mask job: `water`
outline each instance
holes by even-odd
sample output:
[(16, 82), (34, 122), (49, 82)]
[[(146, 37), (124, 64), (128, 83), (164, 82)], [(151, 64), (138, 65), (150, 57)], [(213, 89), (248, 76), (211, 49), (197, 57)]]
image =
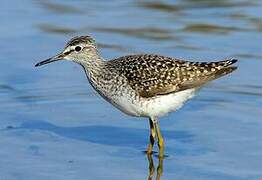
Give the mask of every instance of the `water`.
[(262, 179), (262, 80), (261, 76), (262, 54), (261, 48), (262, 36), (262, 3), (258, 0), (223, 0), (219, 1), (203, 0), (149, 1), (79, 1), (14, 0), (1, 2), (0, 55), (0, 98), (0, 180), (42, 180), (101, 179), (128, 180), (147, 179), (149, 174), (149, 166), (152, 159), (148, 158), (141, 152), (146, 149), (148, 141), (148, 124), (147, 120), (126, 116), (114, 108), (95, 94), (78, 65), (68, 62), (57, 62), (41, 68), (34, 68), (34, 64), (57, 53), (72, 36), (86, 34), (94, 36), (97, 40), (103, 56), (108, 59), (122, 55), (145, 52), (196, 60), (208, 61), (234, 57), (239, 59), (239, 69), (231, 75), (211, 83), (179, 111), (162, 118), (160, 123), (166, 142), (166, 152), (169, 156), (162, 162), (158, 162), (158, 158), (153, 157), (155, 171), (159, 163), (163, 171), (161, 179), (238, 179)]

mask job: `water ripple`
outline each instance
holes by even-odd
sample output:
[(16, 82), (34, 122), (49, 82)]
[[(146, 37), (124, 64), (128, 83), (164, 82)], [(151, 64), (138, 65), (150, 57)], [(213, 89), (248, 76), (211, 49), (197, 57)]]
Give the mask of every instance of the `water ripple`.
[(245, 29), (232, 26), (225, 26), (210, 24), (190, 24), (181, 30), (183, 31), (190, 32), (207, 33), (219, 33), (223, 34), (228, 33), (235, 31), (244, 31)]
[(222, 1), (218, 1), (198, 0), (199, 1), (191, 0), (184, 0), (186, 1), (182, 1), (176, 4), (169, 2), (171, 3), (163, 2), (138, 2), (137, 5), (139, 7), (156, 10), (164, 12), (179, 12), (183, 10), (195, 9), (214, 8), (225, 8), (242, 7), (255, 6), (256, 4), (255, 2), (249, 1), (241, 1), (237, 2), (221, 0)]
[(50, 24), (38, 24), (37, 27), (38, 28), (42, 31), (48, 33), (64, 34), (72, 34), (78, 32), (78, 30), (75, 30), (75, 29), (63, 26), (54, 25)]
[(105, 27), (96, 27), (91, 29), (94, 30), (92, 31), (99, 32), (113, 33), (125, 35), (129, 36), (142, 38), (150, 40), (172, 40), (176, 39), (177, 41), (177, 37), (172, 34), (172, 30), (168, 29), (153, 27), (146, 27), (134, 28), (130, 27), (126, 28)]
[(42, 6), (44, 7), (42, 8), (49, 10), (49, 11), (61, 14), (82, 14), (83, 12), (83, 11), (76, 7), (70, 6), (72, 5), (67, 5), (58, 3), (50, 2), (52, 1), (47, 1), (39, 0), (38, 3)]

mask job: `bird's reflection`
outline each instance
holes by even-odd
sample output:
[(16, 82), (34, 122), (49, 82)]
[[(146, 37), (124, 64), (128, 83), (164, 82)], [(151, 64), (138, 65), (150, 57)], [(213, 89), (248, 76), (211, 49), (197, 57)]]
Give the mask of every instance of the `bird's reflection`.
[(157, 157), (158, 159), (157, 169), (155, 169), (154, 161), (153, 156), (152, 154), (147, 154), (148, 161), (149, 165), (149, 166), (148, 170), (149, 168), (148, 180), (153, 180), (154, 176), (156, 180), (160, 180), (163, 173), (163, 165), (164, 157), (159, 157), (159, 156)]

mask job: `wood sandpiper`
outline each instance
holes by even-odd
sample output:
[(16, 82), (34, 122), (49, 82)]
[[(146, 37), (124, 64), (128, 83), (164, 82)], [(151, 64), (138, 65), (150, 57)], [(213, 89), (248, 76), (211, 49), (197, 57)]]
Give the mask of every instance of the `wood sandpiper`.
[(202, 86), (208, 82), (228, 74), (237, 69), (237, 66), (230, 66), (238, 61), (235, 59), (228, 59), (216, 62), (192, 62), (159, 55), (149, 54), (129, 55), (106, 61), (100, 55), (95, 40), (89, 36), (73, 37), (66, 45), (62, 52), (48, 59), (38, 63), (34, 66), (40, 66), (52, 62), (60, 60), (68, 60), (76, 62), (82, 66), (90, 83), (95, 90), (106, 100), (126, 114), (139, 117), (148, 117), (150, 126), (150, 142), (147, 149), (147, 154), (152, 154), (154, 143), (157, 138), (160, 158), (164, 156), (164, 143), (157, 118), (170, 112), (179, 109), (188, 99), (192, 98), (197, 90)]

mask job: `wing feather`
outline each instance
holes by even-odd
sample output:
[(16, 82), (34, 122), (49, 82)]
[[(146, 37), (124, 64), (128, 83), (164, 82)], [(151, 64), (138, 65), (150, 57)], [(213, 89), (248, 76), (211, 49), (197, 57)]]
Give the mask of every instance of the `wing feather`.
[(148, 54), (144, 54), (142, 55), (134, 55), (121, 57), (117, 59), (111, 60), (112, 64), (117, 68), (122, 75), (126, 77), (131, 87), (138, 92), (141, 97), (147, 98), (159, 95), (163, 95), (178, 92), (184, 90), (193, 88), (197, 88), (212, 80), (213, 80), (230, 73), (238, 67), (230, 66), (238, 60), (232, 59), (215, 62), (192, 62), (163, 56)]

